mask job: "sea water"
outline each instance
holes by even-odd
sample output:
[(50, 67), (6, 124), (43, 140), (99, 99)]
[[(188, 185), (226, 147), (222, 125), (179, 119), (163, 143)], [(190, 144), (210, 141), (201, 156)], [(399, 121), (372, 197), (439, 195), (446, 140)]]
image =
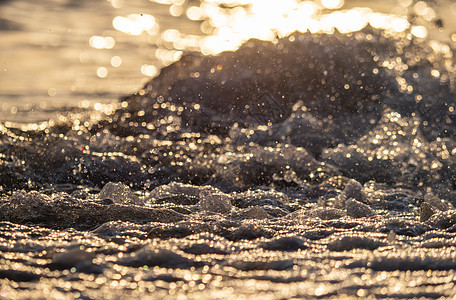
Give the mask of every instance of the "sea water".
[[(337, 1), (306, 2), (290, 1), (211, 1), (101, 2), (82, 4), (68, 1), (48, 2), (43, 6), (20, 1), (2, 3), (2, 32), (10, 41), (31, 31), (19, 17), (32, 6), (39, 13), (29, 19), (43, 35), (29, 33), (24, 59), (11, 59), (21, 53), (2, 45), (6, 57), (1, 80), (4, 118), (0, 126), (0, 252), (0, 296), (6, 298), (95, 298), (342, 298), (454, 298), (456, 210), (454, 59), (450, 18), (452, 3), (400, 1), (383, 5)], [(49, 24), (66, 24), (72, 32), (58, 33), (45, 46), (33, 44), (32, 36), (41, 41), (53, 27)], [(43, 57), (33, 55), (54, 55), (59, 75), (46, 77), (52, 69)], [(21, 63), (33, 80), (29, 80), (9, 66)], [(80, 57), (72, 65), (56, 53)], [(65, 72), (80, 72), (83, 67), (93, 71), (66, 77)], [(129, 82), (140, 81), (128, 96)], [(45, 17), (60, 15), (60, 23)], [(68, 80), (83, 81), (68, 86)], [(140, 83), (148, 75), (154, 79)]]

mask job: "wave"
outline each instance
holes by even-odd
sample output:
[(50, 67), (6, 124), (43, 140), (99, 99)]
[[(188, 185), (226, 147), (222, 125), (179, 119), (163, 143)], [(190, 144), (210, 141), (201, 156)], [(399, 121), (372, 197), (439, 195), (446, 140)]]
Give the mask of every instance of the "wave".
[[(22, 230), (26, 237), (61, 235), (78, 241), (72, 247), (61, 245), (40, 261), (34, 257), (17, 271), (2, 267), (0, 277), (20, 282), (47, 281), (36, 269), (49, 268), (61, 279), (71, 273), (96, 275), (113, 287), (115, 281), (136, 272), (134, 283), (152, 288), (157, 281), (163, 282), (163, 293), (171, 292), (171, 285), (185, 285), (193, 291), (187, 271), (207, 279), (197, 282), (206, 297), (218, 289), (216, 284), (229, 285), (235, 280), (241, 280), (233, 294), (246, 293), (247, 279), (266, 283), (266, 290), (289, 297), (335, 296), (370, 293), (379, 297), (387, 293), (377, 287), (381, 283), (392, 297), (439, 297), (452, 295), (451, 289), (429, 290), (404, 279), (411, 270), (414, 277), (454, 269), (454, 233), (456, 160), (453, 51), (443, 44), (403, 35), (395, 36), (370, 28), (351, 34), (321, 34), (297, 33), (273, 42), (250, 40), (235, 52), (225, 52), (215, 56), (188, 54), (162, 71), (135, 94), (120, 100), (120, 108), (99, 121), (76, 114), (50, 127), (28, 132), (1, 126), (0, 147), (1, 229), (4, 234)], [(349, 285), (337, 271), (358, 278), (361, 270), (363, 286)], [(30, 251), (51, 251), (38, 242), (25, 247)], [(379, 280), (377, 270), (394, 277), (393, 281)], [(405, 287), (402, 291), (391, 292), (398, 279)], [(309, 289), (293, 289), (298, 283), (307, 284)], [(129, 289), (122, 289), (122, 295), (131, 296)], [(284, 282), (289, 288), (286, 293), (280, 287)]]

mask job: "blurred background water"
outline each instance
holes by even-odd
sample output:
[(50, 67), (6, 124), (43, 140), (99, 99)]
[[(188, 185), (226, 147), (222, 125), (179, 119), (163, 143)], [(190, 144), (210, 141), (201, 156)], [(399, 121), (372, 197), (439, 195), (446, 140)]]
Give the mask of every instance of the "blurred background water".
[(408, 0), (388, 0), (382, 1), (360, 0), (320, 0), (310, 1), (288, 0), (119, 0), (97, 0), (87, 1), (65, 0), (0, 0), (0, 121), (12, 123), (39, 122), (54, 116), (56, 112), (76, 108), (82, 109), (91, 108), (108, 111), (115, 109), (119, 97), (135, 92), (147, 81), (158, 74), (161, 68), (176, 60), (186, 51), (198, 51), (204, 54), (214, 54), (226, 50), (234, 50), (244, 41), (252, 37), (269, 40), (288, 35), (293, 31), (334, 32), (335, 28), (342, 32), (356, 31), (368, 25), (406, 36), (412, 34), (418, 37), (442, 40), (452, 44), (456, 41), (456, 4), (447, 0), (420, 1)]

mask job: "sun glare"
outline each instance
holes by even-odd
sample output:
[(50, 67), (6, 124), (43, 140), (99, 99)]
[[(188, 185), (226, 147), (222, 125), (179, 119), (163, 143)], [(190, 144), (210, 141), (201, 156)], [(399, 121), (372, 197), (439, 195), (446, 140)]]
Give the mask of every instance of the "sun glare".
[(328, 9), (338, 9), (344, 6), (344, 0), (322, 0), (321, 2), (322, 6)]
[(126, 17), (118, 16), (114, 18), (113, 23), (113, 27), (117, 30), (125, 33), (131, 35), (139, 35), (146, 32), (150, 34), (155, 34), (158, 30), (158, 25), (155, 18), (151, 15), (145, 14), (131, 14)]
[[(219, 4), (224, 1), (212, 1), (206, 0), (199, 8), (193, 7), (186, 12), (190, 19), (200, 19), (207, 20), (214, 28), (211, 35), (203, 39), (201, 50), (204, 54), (214, 54), (228, 50), (234, 50), (247, 40), (253, 38), (264, 40), (272, 40), (278, 37), (284, 37), (296, 31), (302, 32), (309, 31), (315, 33), (319, 32), (332, 33), (336, 30), (343, 33), (358, 31), (370, 24), (374, 27), (385, 29), (395, 32), (401, 32), (408, 28), (409, 24), (405, 17), (375, 13), (370, 8), (355, 8), (330, 12), (325, 11), (325, 9), (337, 9), (343, 7), (344, 0), (322, 0), (321, 5), (316, 2), (291, 0), (282, 1), (264, 0), (257, 0), (243, 1), (243, 5), (232, 9), (221, 8)], [(223, 7), (230, 6), (232, 2), (227, 1)]]
[[(175, 51), (199, 51), (206, 55), (235, 50), (246, 41), (252, 38), (269, 41), (287, 36), (294, 32), (331, 33), (337, 31), (343, 33), (356, 32), (369, 25), (375, 28), (384, 29), (392, 33), (402, 32), (408, 29), (410, 25), (405, 16), (378, 13), (369, 8), (356, 7), (344, 10), (345, 0), (323, 0), (311, 1), (289, 0), (206, 0), (186, 6), (186, 2), (182, 0), (149, 0), (162, 5), (169, 5), (170, 14), (174, 16), (184, 16), (192, 21), (200, 22), (200, 27), (203, 34), (197, 35), (189, 35), (175, 28), (169, 27), (159, 31), (158, 21), (154, 16), (147, 14), (132, 14), (125, 16), (118, 16), (113, 19), (113, 27), (117, 30), (129, 35), (141, 35), (145, 33), (152, 36), (165, 46), (166, 50), (161, 51), (157, 57), (166, 65), (173, 61)], [(100, 49), (110, 48), (114, 45), (104, 37), (94, 36), (90, 43), (93, 48)], [(430, 8), (421, 2), (417, 2), (413, 8), (416, 13), (422, 15), (432, 15)], [(428, 34), (420, 27), (412, 28), (412, 34), (417, 37), (423, 37)], [(154, 74), (151, 69), (143, 67), (141, 73), (149, 75)]]

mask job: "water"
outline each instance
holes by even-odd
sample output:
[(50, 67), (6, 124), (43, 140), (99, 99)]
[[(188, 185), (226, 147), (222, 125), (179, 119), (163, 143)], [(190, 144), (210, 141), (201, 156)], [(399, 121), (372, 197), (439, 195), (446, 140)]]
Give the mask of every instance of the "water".
[[(176, 50), (170, 48), (160, 35), (168, 29), (181, 30), (185, 34), (201, 33), (198, 22), (191, 22), (185, 18), (174, 18), (169, 13), (169, 6), (148, 1), (133, 1), (126, 4), (121, 2), (95, 1), (80, 3), (72, 1), (55, 1), (51, 0), (37, 3), (30, 1), (5, 1), (0, 4), (0, 18), (2, 22), (2, 45), (0, 50), (2, 71), (0, 82), (1, 119), (15, 122), (42, 121), (55, 116), (54, 109), (61, 107), (92, 107), (97, 103), (109, 103), (117, 101), (120, 96), (129, 94), (134, 92), (164, 65), (176, 60)], [(128, 35), (113, 28), (113, 20), (117, 17), (126, 17), (133, 13), (154, 15), (157, 23), (150, 34)]]
[[(77, 59), (69, 70), (92, 69), (79, 79), (87, 81), (69, 93), (64, 76), (48, 77), (44, 84), (18, 86), (2, 83), (5, 87), (4, 118), (0, 126), (0, 296), (6, 298), (85, 298), (274, 298), (454, 298), (456, 209), (454, 55), (451, 16), (452, 3), (402, 1), (357, 8), (361, 3), (336, 1), (310, 2), (254, 2), (246, 6), (231, 3), (193, 2), (161, 4), (144, 1), (127, 5), (117, 1), (82, 4), (51, 2), (42, 14), (60, 10), (62, 22), (94, 20), (75, 27), (94, 26), (100, 19), (99, 30), (80, 33)], [(11, 18), (30, 3), (18, 1), (2, 3), (4, 35), (10, 39), (28, 34), (30, 29), (15, 30)], [(29, 56), (69, 49), (49, 39), (46, 50), (26, 45)], [(130, 80), (140, 80), (134, 94), (119, 98)], [(120, 84), (107, 83), (118, 71)], [(80, 10), (81, 14), (75, 19), (64, 14)], [(143, 7), (158, 9), (137, 15)], [(49, 26), (39, 21), (34, 30)], [(157, 77), (141, 83), (146, 74)], [(105, 56), (106, 65), (93, 58)], [(244, 43), (250, 36), (263, 39)], [(106, 15), (95, 19), (89, 12)], [(15, 74), (9, 67), (4, 73)]]
[[(115, 103), (122, 96), (135, 92), (151, 77), (155, 76), (162, 67), (178, 59), (183, 51), (201, 51), (213, 54), (226, 49), (234, 49), (251, 36), (266, 39), (274, 38), (271, 29), (284, 34), (306, 26), (312, 30), (320, 30), (336, 24), (352, 24), (355, 28), (360, 17), (356, 13), (338, 21), (330, 18), (326, 21), (320, 15), (331, 15), (331, 10), (323, 10), (319, 3), (307, 2), (301, 7), (302, 11), (293, 15), (299, 7), (293, 0), (281, 4), (271, 1), (266, 3), (253, 1), (254, 7), (246, 13), (240, 10), (221, 10), (210, 1), (199, 2), (134, 0), (127, 3), (123, 1), (94, 1), (79, 3), (72, 1), (45, 0), (39, 3), (19, 0), (0, 2), (0, 12), (2, 44), (0, 48), (1, 57), (0, 96), (0, 120), (18, 123), (49, 120), (62, 107), (92, 108), (97, 103)], [(423, 21), (430, 34), (440, 40), (449, 39), (456, 26), (453, 13), (456, 9), (451, 3), (443, 1), (422, 6), (406, 1), (385, 1), (381, 3), (361, 1), (350, 1), (341, 6), (342, 10), (365, 6), (376, 12), (401, 16), (420, 13), (418, 23)], [(128, 24), (125, 18), (143, 14), (143, 21)], [(337, 7), (342, 1), (328, 1), (327, 7)], [(434, 24), (440, 18), (445, 26), (440, 31)], [(134, 26), (133, 31), (123, 27)], [(233, 17), (227, 19), (228, 11)], [(117, 29), (113, 25), (117, 19)]]

